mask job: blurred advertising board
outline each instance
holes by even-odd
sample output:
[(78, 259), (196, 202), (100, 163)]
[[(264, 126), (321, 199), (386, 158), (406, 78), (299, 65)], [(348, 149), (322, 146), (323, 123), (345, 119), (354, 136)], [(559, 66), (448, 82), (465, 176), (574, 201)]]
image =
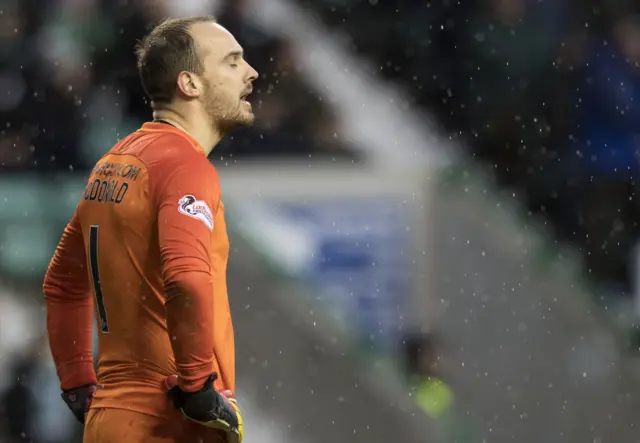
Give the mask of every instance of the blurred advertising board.
[(408, 212), (400, 203), (389, 197), (346, 197), (305, 202), (292, 202), (271, 197), (252, 201), (248, 200), (236, 207), (236, 214), (243, 217), (245, 228), (269, 237), (268, 227), (261, 221), (268, 218), (283, 230), (277, 244), (267, 248), (282, 247), (297, 255), (286, 262), (291, 275), (309, 282), (317, 288), (322, 304), (336, 317), (349, 324), (360, 336), (364, 343), (370, 342), (371, 346), (392, 345), (398, 338), (398, 334), (403, 329), (407, 295), (410, 291), (409, 268), (411, 259), (407, 252), (411, 243), (408, 227)]
[(418, 286), (416, 276), (424, 274), (424, 268), (415, 269), (425, 256), (423, 230), (414, 228), (424, 220), (423, 183), (422, 176), (376, 172), (358, 168), (329, 167), (312, 169), (290, 165), (281, 166), (278, 173), (262, 166), (248, 169), (232, 168), (221, 172), (225, 204), (234, 218), (232, 222), (251, 243), (288, 275), (313, 285), (317, 290), (318, 303), (353, 334), (366, 347), (373, 349), (388, 348), (397, 343), (402, 333), (411, 326), (411, 299)]

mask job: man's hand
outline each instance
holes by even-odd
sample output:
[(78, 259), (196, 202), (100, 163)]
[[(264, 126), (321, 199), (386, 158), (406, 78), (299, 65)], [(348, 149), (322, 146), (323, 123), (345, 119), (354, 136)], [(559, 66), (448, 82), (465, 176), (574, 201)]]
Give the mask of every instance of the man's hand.
[(85, 420), (85, 416), (89, 409), (90, 408), (93, 396), (96, 391), (96, 386), (92, 384), (85, 385), (69, 390), (65, 391), (61, 394), (62, 398), (80, 423), (84, 424)]
[(165, 378), (165, 385), (168, 390), (167, 395), (175, 407), (180, 409), (186, 417), (207, 427), (221, 430), (226, 433), (228, 443), (241, 443), (243, 438), (243, 421), (235, 398), (232, 392), (228, 390), (217, 392), (213, 387), (213, 382), (218, 378), (215, 372), (208, 379), (201, 390), (191, 393), (182, 391), (179, 387), (177, 374)]

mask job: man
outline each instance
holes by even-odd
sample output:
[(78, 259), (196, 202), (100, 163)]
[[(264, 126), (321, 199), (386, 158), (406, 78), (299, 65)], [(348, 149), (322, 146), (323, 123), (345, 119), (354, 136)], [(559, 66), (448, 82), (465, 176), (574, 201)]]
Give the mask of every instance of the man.
[[(226, 268), (229, 249), (219, 179), (207, 156), (229, 129), (253, 123), (252, 107), (246, 100), (258, 73), (244, 60), (241, 46), (212, 16), (165, 20), (146, 37), (137, 49), (139, 73), (153, 110), (153, 120), (118, 143), (95, 165), (76, 211), (65, 230), (46, 275), (44, 284), (49, 340), (65, 400), (78, 419), (85, 423), (85, 443), (174, 443), (238, 441), (242, 438), (241, 419), (234, 401), (223, 398), (235, 390), (234, 339), (226, 287)], [(92, 312), (94, 304), (99, 332), (99, 362), (95, 376), (91, 352)]]

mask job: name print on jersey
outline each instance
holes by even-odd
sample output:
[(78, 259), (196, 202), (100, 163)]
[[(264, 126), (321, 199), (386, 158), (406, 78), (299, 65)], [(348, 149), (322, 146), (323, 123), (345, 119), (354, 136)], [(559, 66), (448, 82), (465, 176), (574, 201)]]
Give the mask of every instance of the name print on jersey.
[(96, 164), (91, 174), (98, 177), (89, 181), (85, 189), (84, 199), (90, 201), (95, 201), (103, 203), (109, 203), (120, 204), (125, 198), (129, 185), (129, 181), (135, 181), (140, 173), (140, 168), (127, 164), (118, 164), (107, 162)]

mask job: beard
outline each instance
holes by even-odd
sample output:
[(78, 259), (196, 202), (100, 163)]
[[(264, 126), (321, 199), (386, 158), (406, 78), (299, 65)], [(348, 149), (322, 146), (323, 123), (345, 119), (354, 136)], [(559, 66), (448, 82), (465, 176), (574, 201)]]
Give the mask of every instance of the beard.
[(212, 87), (209, 83), (205, 83), (206, 88), (204, 96), (204, 106), (207, 113), (211, 118), (213, 125), (223, 133), (226, 133), (236, 128), (251, 126), (254, 121), (254, 115), (251, 109), (241, 101), (239, 97), (235, 100), (229, 93)]

